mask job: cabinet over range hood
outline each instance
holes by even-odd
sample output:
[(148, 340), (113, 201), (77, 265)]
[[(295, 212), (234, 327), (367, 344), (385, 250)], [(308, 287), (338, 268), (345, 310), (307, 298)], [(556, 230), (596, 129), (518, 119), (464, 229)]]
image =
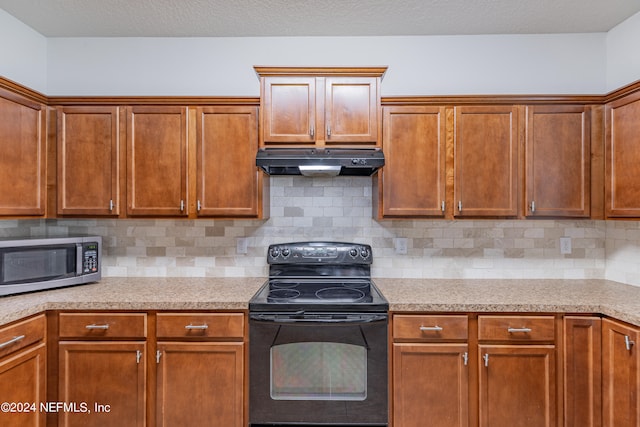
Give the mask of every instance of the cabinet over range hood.
[(339, 176), (369, 176), (374, 174), (380, 167), (384, 166), (385, 161), (383, 153), (379, 148), (260, 148), (256, 157), (256, 165), (269, 175)]

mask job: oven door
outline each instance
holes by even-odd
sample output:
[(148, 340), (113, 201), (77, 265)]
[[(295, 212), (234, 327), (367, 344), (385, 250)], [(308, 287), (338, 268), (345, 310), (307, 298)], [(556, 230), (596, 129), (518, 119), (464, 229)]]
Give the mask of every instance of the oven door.
[(300, 314), (252, 313), (250, 317), (250, 423), (251, 427), (280, 425), (289, 426), (388, 426), (388, 421), (388, 362), (387, 333), (388, 317), (386, 313), (333, 313)]

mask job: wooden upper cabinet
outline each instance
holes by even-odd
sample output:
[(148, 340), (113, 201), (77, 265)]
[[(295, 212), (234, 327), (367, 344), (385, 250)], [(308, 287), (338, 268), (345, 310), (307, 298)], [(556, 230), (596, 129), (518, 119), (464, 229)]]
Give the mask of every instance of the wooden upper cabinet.
[(316, 128), (315, 118), (316, 114), (316, 82), (314, 77), (268, 77), (263, 80), (263, 84), (261, 98), (263, 106), (263, 115), (262, 119), (263, 127), (262, 139), (264, 144), (314, 144)]
[(197, 107), (197, 208), (197, 216), (260, 217), (269, 214), (262, 204), (263, 191), (262, 186), (263, 174), (259, 172), (255, 164), (255, 154), (258, 148), (258, 107), (221, 107)]
[(293, 145), (310, 146), (378, 146), (381, 126), (380, 111), (380, 81), (387, 68), (293, 68), (255, 67), (261, 82), (261, 125), (260, 146), (289, 146)]
[(444, 217), (445, 189), (445, 157), (446, 153), (445, 140), (445, 108), (436, 106), (392, 106), (383, 108), (383, 140), (382, 144), (386, 165), (378, 175), (379, 194), (378, 217)]
[(606, 105), (605, 114), (606, 114), (605, 171), (605, 217), (640, 217), (640, 149), (640, 91)]
[(46, 121), (45, 106), (0, 88), (0, 215), (9, 216), (41, 216), (45, 215), (46, 197)]
[(590, 112), (589, 107), (568, 105), (541, 105), (526, 107), (526, 129), (525, 133), (526, 155), (526, 182), (525, 189), (526, 217), (589, 217), (590, 213)]
[(188, 212), (187, 189), (187, 108), (178, 106), (136, 106), (127, 108), (127, 215), (132, 216), (186, 216)]
[(117, 216), (120, 212), (120, 148), (121, 116), (119, 107), (97, 106), (81, 106), (77, 107), (57, 107), (57, 154), (58, 158), (57, 211), (58, 215), (84, 215)]
[(378, 79), (373, 77), (350, 77), (346, 78), (325, 78), (325, 117), (324, 136), (326, 145), (341, 144), (350, 144), (359, 143), (371, 145), (378, 145), (378, 126), (379, 120), (380, 98), (378, 87)]
[(517, 107), (509, 105), (505, 106), (455, 106), (454, 148), (454, 217), (514, 217), (518, 215), (518, 122)]

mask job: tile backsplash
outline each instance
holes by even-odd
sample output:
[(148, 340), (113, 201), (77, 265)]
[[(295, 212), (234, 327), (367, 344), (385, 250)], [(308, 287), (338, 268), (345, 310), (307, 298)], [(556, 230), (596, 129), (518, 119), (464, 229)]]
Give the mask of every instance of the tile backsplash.
[[(353, 241), (372, 245), (374, 252), (373, 277), (452, 278), (606, 278), (640, 286), (640, 222), (626, 221), (562, 220), (393, 220), (377, 221), (372, 218), (371, 177), (306, 178), (302, 177), (271, 177), (271, 218), (267, 220), (76, 219), (0, 221), (0, 236), (24, 234), (100, 234), (104, 240), (104, 276), (267, 276), (266, 249), (269, 244), (290, 241), (319, 240)], [(396, 238), (407, 238), (407, 255), (395, 254), (394, 245)], [(560, 237), (571, 237), (571, 254), (560, 254)], [(247, 239), (247, 254), (237, 254), (238, 238)]]

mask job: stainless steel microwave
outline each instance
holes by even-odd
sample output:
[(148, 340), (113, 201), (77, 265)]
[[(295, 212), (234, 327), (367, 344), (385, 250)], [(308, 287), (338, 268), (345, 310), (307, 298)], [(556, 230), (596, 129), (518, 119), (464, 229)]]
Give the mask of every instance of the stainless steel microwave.
[(93, 282), (98, 281), (101, 277), (102, 238), (98, 236), (80, 236), (76, 237), (12, 238), (0, 238), (0, 296), (50, 289)]

